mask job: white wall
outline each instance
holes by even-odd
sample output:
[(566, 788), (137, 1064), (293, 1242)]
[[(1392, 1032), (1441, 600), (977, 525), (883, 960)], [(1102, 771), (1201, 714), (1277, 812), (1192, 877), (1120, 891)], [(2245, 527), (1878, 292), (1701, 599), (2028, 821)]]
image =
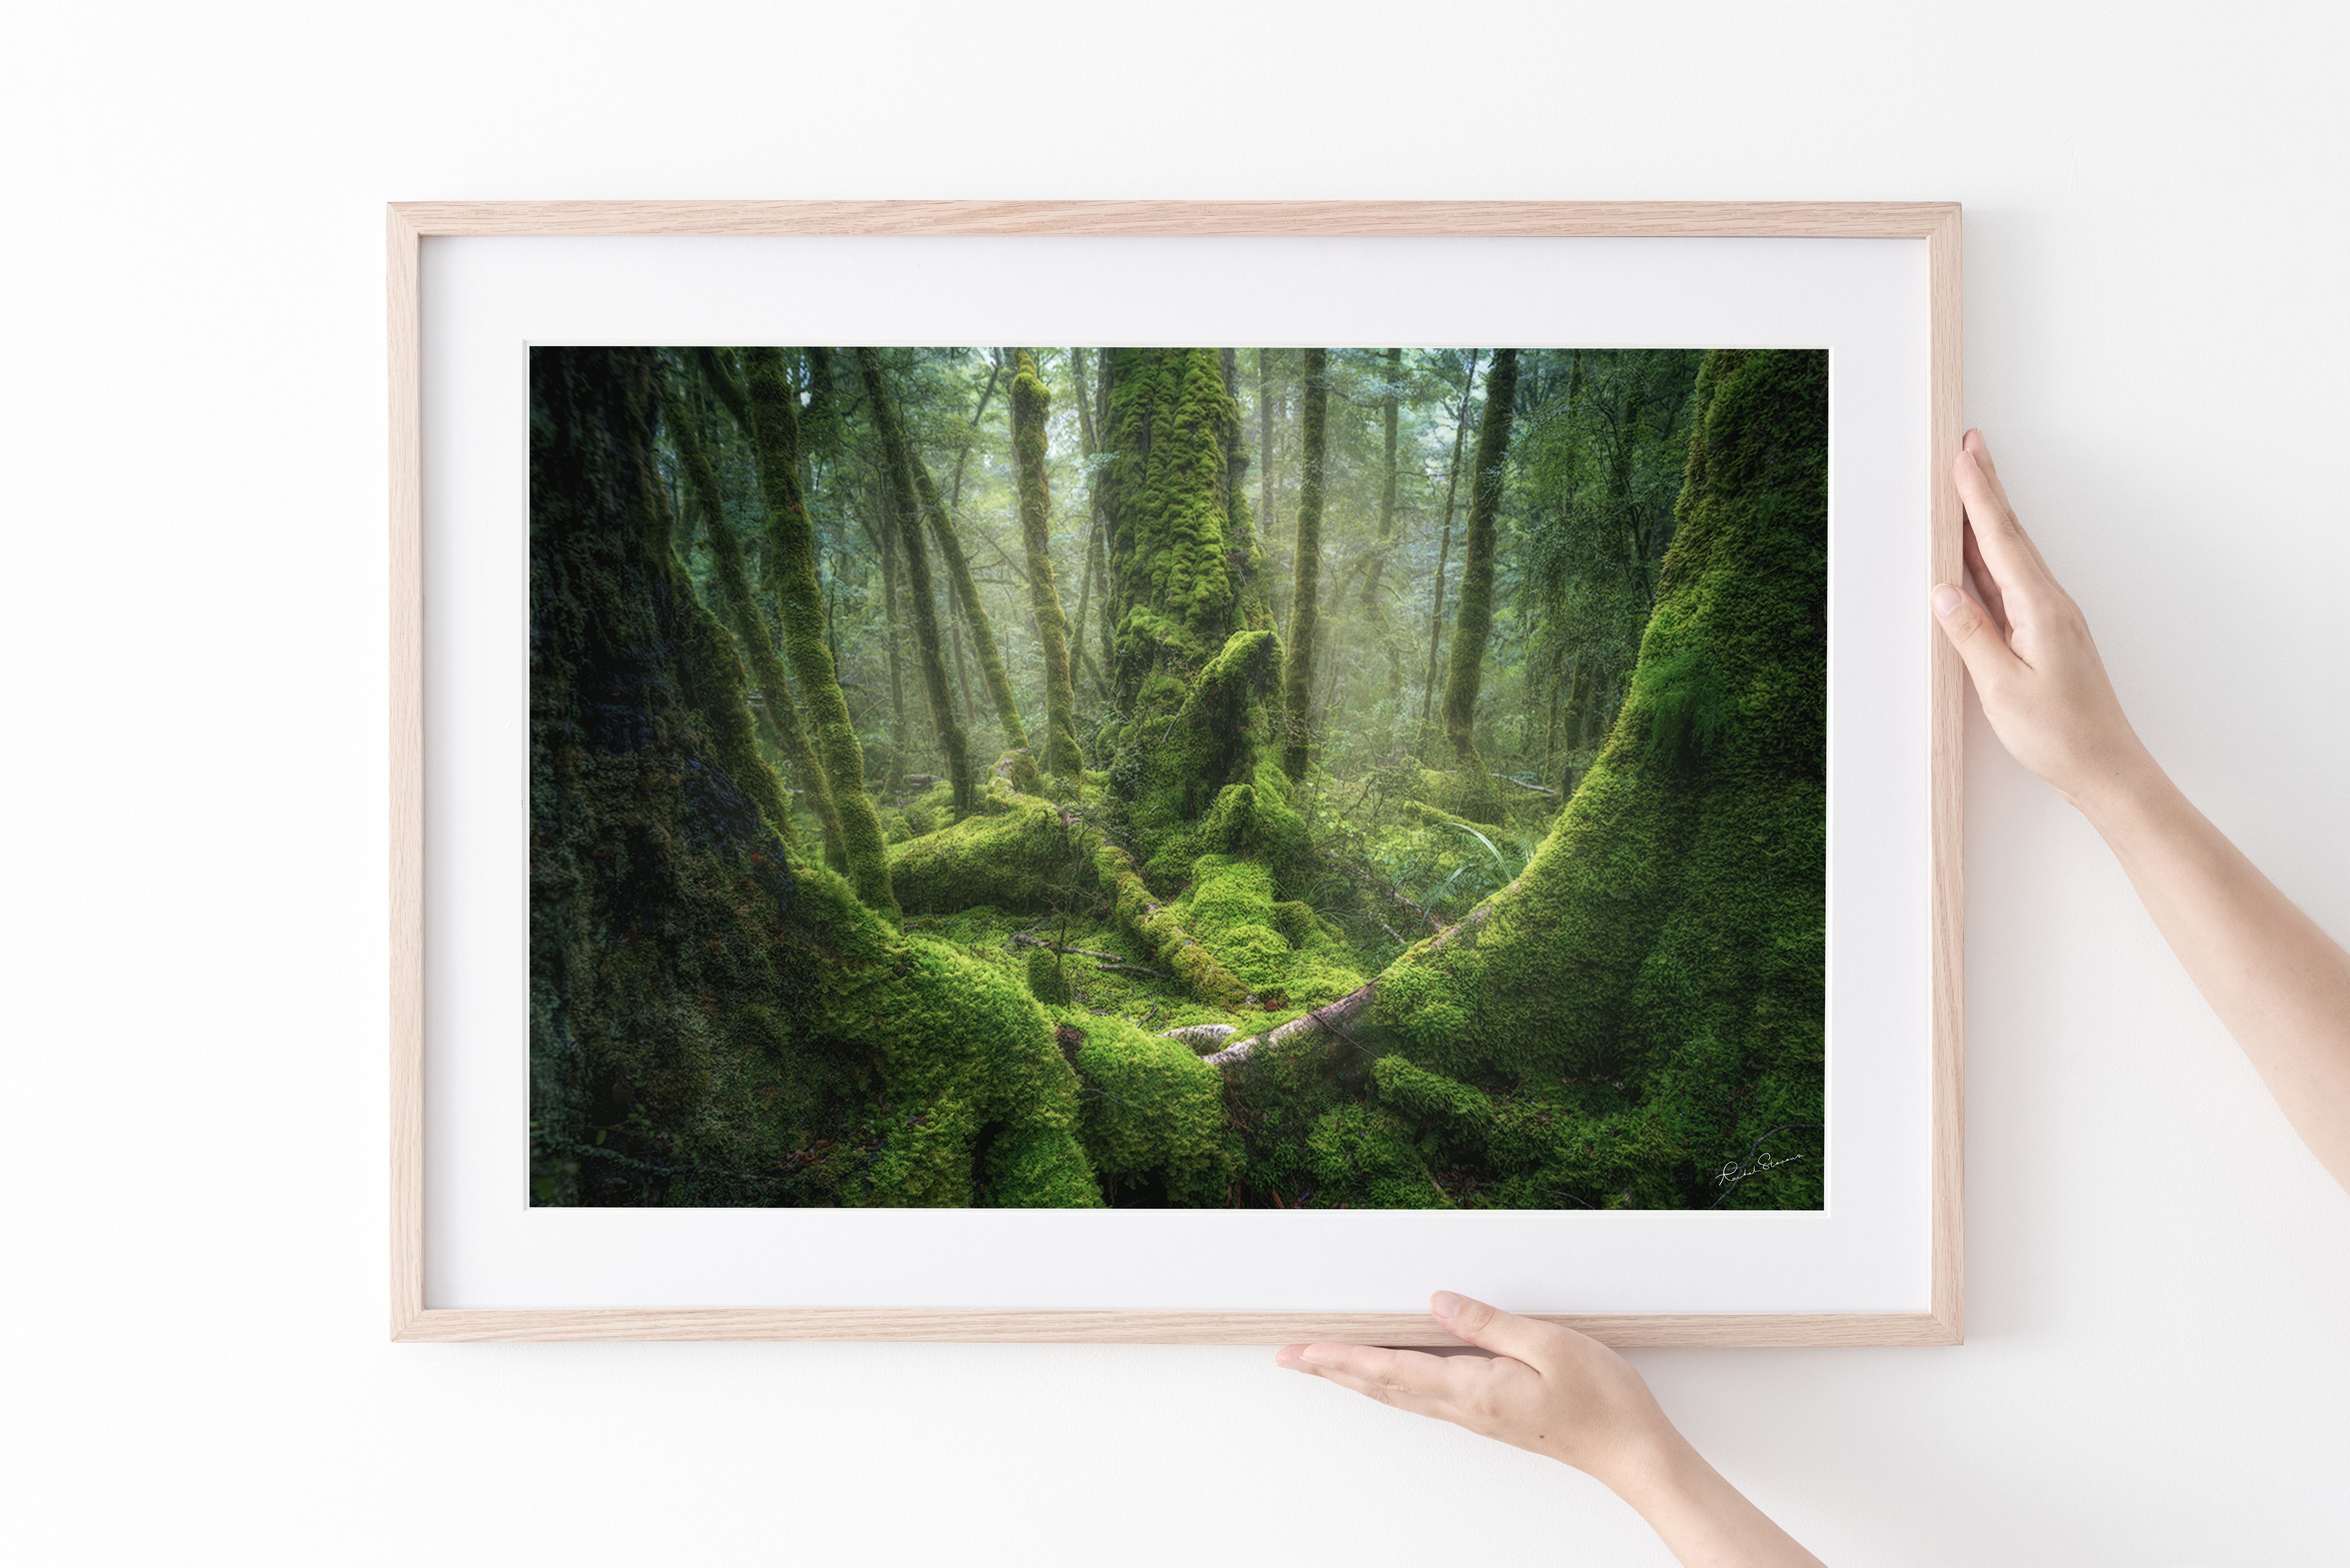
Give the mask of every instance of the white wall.
[[(2350, 839), (2340, 807), (2350, 750), (2350, 514), (2337, 474), (2350, 422), (2344, 22), (2331, 8), (1542, 5), (1294, 7), (1166, 0), (1149, 5), (671, 6), (19, 7), (0, 56), (6, 230), (0, 250), (0, 965), (1, 1542), (26, 1563), (526, 1563), (585, 1557), (905, 1563), (1659, 1563), (1638, 1521), (1578, 1476), (1282, 1373), (1258, 1350), (685, 1345), (396, 1347), (384, 1340), (382, 202), (391, 198), (698, 195), (1905, 197), (1967, 203), (1969, 399), (2049, 556), (2087, 607), (2134, 715), (2193, 795), (2333, 931), (2350, 934)], [(1977, 719), (1970, 741), (1970, 1344), (1952, 1350), (1643, 1354), (1638, 1361), (1699, 1446), (1832, 1563), (2338, 1563), (2350, 1558), (2350, 1201), (2298, 1146), (2080, 822), (1999, 754)]]

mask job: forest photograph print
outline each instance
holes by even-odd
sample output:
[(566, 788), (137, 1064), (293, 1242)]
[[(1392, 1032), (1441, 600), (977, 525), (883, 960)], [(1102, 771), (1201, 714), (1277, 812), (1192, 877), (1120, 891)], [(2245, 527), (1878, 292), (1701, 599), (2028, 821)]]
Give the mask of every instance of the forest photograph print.
[(535, 348), (529, 352), (529, 1199), (534, 1205), (1790, 1210), (1825, 1207), (1829, 355), (1819, 350), (1442, 348)]

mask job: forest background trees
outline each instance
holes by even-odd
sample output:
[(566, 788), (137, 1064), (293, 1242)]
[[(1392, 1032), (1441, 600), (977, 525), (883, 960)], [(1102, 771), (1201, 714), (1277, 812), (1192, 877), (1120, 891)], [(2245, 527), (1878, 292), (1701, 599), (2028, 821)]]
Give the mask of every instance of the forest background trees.
[[(544, 1202), (1178, 1202), (1808, 1206), (1818, 1199), (1815, 1158), (1724, 1187), (1705, 1173), (1763, 1138), (1817, 1141), (1822, 754), (1825, 633), (1825, 358), (1577, 350), (1023, 348), (536, 351), (533, 361), (534, 1193)], [(1771, 941), (1743, 961), (1692, 949), (1692, 901), (1741, 909)], [(1588, 945), (1564, 956), (1523, 930), (1523, 909), (1540, 901)], [(1739, 587), (1691, 576), (1705, 548), (1780, 574)], [(1728, 843), (1722, 822), (1769, 802), (1768, 856)], [(1757, 614), (1810, 649), (1753, 644)], [(1651, 864), (1596, 875), (1633, 837)], [(1555, 992), (1530, 1024), (1512, 987)]]

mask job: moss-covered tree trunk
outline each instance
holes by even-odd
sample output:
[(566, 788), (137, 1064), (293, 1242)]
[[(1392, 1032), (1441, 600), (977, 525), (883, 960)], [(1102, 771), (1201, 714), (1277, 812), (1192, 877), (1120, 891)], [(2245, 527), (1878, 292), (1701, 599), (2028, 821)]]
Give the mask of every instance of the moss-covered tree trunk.
[(1067, 628), (1054, 574), (1049, 542), (1051, 503), (1046, 462), (1046, 425), (1051, 401), (1030, 349), (1014, 349), (1014, 373), (1008, 404), (1016, 490), (1031, 605), (1041, 649), (1047, 720), (1044, 768), (1065, 785), (1073, 785), (1083, 765), (1076, 733), (1074, 685), (1071, 673)]
[(1486, 399), (1471, 472), (1471, 500), (1466, 529), (1455, 631), (1441, 712), (1457, 766), (1462, 771), (1461, 799), (1480, 820), (1496, 821), (1498, 803), (1475, 742), (1474, 717), (1492, 623), (1496, 544), (1516, 387), (1516, 349), (1496, 349), (1486, 384)]
[(772, 635), (753, 592), (747, 562), (725, 513), (723, 491), (694, 423), (694, 411), (688, 400), (671, 391), (662, 399), (666, 420), (702, 518), (726, 617), (743, 649), (761, 701), (760, 719), (779, 752), (785, 757), (822, 826), (829, 856), (844, 867), (839, 821), (820, 761), (806, 733)]
[(859, 898), (879, 910), (896, 910), (880, 824), (864, 788), (862, 751), (838, 681), (835, 660), (827, 641), (827, 619), (816, 567), (815, 535), (798, 481), (798, 402), (783, 349), (751, 349), (746, 401), (766, 513), (768, 584), (776, 597), (786, 654), (814, 722), (817, 748), (839, 824), (849, 878)]
[(880, 443), (889, 497), (889, 511), (897, 528), (916, 644), (917, 663), (957, 815), (970, 813), (975, 803), (966, 733), (955, 711), (923, 537), (920, 497), (912, 471), (912, 459), (879, 352), (872, 348), (859, 348), (856, 354)]
[(1321, 566), (1321, 532), (1328, 389), (1326, 348), (1306, 348), (1303, 358), (1304, 393), (1300, 431), (1301, 468), (1292, 602), (1284, 677), (1283, 767), (1292, 780), (1303, 780), (1310, 759), (1312, 703), (1318, 616), (1318, 587)]
[(1118, 609), (1114, 679), (1122, 702), (1160, 708), (1182, 691), (1181, 671), (1198, 669), (1232, 631), (1235, 594), (1227, 553), (1226, 447), (1228, 429), (1238, 415), (1223, 385), (1219, 357), (1212, 348), (1109, 350), (1107, 358), (1112, 409), (1108, 510), (1110, 571)]

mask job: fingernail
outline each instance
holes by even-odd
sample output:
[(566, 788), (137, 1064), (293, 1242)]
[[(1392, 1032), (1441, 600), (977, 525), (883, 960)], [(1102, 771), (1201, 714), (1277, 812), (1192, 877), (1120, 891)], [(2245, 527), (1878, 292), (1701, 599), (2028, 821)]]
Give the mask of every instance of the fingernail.
[(1434, 1314), (1442, 1318), (1455, 1317), (1465, 1303), (1465, 1298), (1448, 1291), (1440, 1291), (1431, 1297), (1431, 1304)]
[(1962, 596), (1954, 587), (1946, 584), (1936, 587), (1931, 596), (1934, 609), (1939, 617), (1947, 617), (1956, 609), (1960, 603)]
[(1296, 1359), (1301, 1362), (1315, 1365), (1322, 1365), (1327, 1359), (1318, 1346), (1303, 1346), (1296, 1351)]

